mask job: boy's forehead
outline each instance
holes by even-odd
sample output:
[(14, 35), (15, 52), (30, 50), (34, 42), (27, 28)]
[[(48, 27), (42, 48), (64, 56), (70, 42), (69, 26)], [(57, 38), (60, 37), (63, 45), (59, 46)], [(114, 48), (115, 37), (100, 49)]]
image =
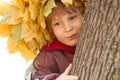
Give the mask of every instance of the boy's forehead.
[(67, 9), (66, 7), (60, 7), (59, 6), (55, 7), (52, 11), (52, 13), (57, 13), (62, 12), (60, 13), (65, 13)]

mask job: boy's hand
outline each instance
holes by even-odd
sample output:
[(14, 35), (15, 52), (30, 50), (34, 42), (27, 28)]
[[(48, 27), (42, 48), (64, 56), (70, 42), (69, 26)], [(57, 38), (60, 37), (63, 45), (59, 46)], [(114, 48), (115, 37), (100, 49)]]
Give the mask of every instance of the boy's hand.
[(80, 79), (76, 76), (69, 75), (72, 68), (72, 64), (70, 64), (66, 69), (64, 73), (59, 76), (56, 80), (78, 80)]

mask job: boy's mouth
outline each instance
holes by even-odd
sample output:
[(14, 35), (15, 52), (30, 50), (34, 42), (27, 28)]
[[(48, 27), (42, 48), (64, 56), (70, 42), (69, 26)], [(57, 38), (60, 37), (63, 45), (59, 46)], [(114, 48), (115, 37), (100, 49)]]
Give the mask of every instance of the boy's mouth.
[(77, 38), (77, 34), (73, 34), (67, 37), (69, 40), (73, 40)]

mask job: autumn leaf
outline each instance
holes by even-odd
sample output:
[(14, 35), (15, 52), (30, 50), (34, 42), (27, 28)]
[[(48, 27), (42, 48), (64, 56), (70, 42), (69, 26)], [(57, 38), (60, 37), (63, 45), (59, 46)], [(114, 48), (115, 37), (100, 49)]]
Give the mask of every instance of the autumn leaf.
[(7, 49), (8, 49), (10, 53), (14, 53), (18, 51), (18, 48), (16, 47), (17, 43), (14, 41), (12, 37), (8, 37), (8, 43), (7, 41), (8, 46), (7, 44)]
[(10, 4), (0, 1), (0, 15), (4, 15), (3, 14), (8, 8), (12, 7)]
[(87, 3), (87, 0), (73, 0), (73, 4), (76, 6), (79, 6), (84, 4), (86, 7)]
[(42, 27), (40, 28), (44, 29), (46, 28), (45, 17), (43, 15), (39, 15), (38, 17), (38, 21), (39, 23), (38, 24)]
[(28, 22), (23, 22), (21, 28), (21, 38), (23, 38), (27, 37), (31, 35), (33, 31), (30, 26)]
[(16, 42), (18, 42), (16, 43), (20, 42), (21, 38), (20, 34), (21, 36), (21, 24), (17, 24), (19, 25), (14, 25), (13, 27), (13, 25), (10, 27), (11, 29), (12, 36), (15, 41)]
[(29, 0), (24, 0), (25, 3), (29, 3)]
[(4, 37), (9, 36), (10, 36), (11, 33), (10, 32), (9, 25), (7, 24), (0, 24), (0, 36)]
[(55, 1), (53, 0), (48, 0), (43, 6), (42, 11), (43, 15), (47, 17), (52, 11), (52, 8), (55, 7), (56, 7)]
[(70, 4), (72, 4), (72, 1), (74, 0), (60, 0), (67, 6)]
[(37, 54), (36, 53), (38, 52), (34, 51), (33, 51), (29, 49), (28, 48), (26, 45), (27, 44), (23, 41), (19, 42), (21, 43), (16, 44), (16, 42), (12, 39), (14, 38), (8, 37), (8, 44), (7, 49), (8, 49), (10, 53), (14, 53), (18, 51), (20, 51), (22, 55), (25, 59), (27, 61), (31, 60), (35, 58)]
[(35, 20), (39, 13), (40, 5), (41, 7), (40, 1), (42, 0), (29, 0), (29, 8), (31, 19)]
[(39, 45), (37, 40), (34, 38), (32, 40), (27, 42), (27, 45), (29, 49), (34, 51), (35, 50), (39, 49)]
[(30, 15), (29, 7), (27, 7), (26, 6), (25, 11), (23, 15), (23, 21), (30, 21), (31, 20)]
[(16, 46), (21, 53), (22, 55), (25, 59), (27, 61), (31, 60), (35, 58), (37, 54), (37, 51), (35, 49), (34, 51), (29, 49), (24, 41), (22, 41)]
[(24, 12), (25, 8), (25, 4), (24, 0), (11, 0), (12, 4), (14, 4), (14, 6), (18, 7), (20, 10)]
[(22, 55), (25, 59), (27, 61), (29, 61), (35, 59), (35, 58), (37, 55), (37, 51), (32, 51), (28, 49), (27, 50), (27, 46), (25, 49), (23, 49), (20, 51)]
[(21, 13), (19, 9), (15, 7), (10, 7), (12, 8), (9, 8), (4, 12), (3, 17), (1, 21), (1, 23), (10, 24), (15, 25), (16, 24), (20, 24), (18, 23), (22, 22), (22, 16), (21, 18), (22, 12)]
[[(27, 60), (33, 59), (36, 55), (37, 51), (39, 51), (39, 49), (42, 49), (44, 45), (48, 44), (52, 42), (52, 36), (48, 30), (47, 31), (45, 19), (52, 11), (52, 8), (56, 7), (55, 0), (11, 0), (11, 2), (10, 4), (6, 3), (1, 3), (1, 0), (0, 3), (0, 15), (2, 15), (2, 19), (0, 23), (0, 36), (7, 36), (9, 37), (8, 42), (8, 50), (12, 53), (19, 51), (20, 51), (23, 57)], [(77, 6), (83, 4), (81, 3), (86, 4), (86, 0), (61, 0), (67, 7), (69, 4), (73, 4)]]
[(32, 34), (27, 37), (24, 38), (25, 42), (29, 42), (30, 41), (34, 38), (37, 39), (38, 42), (39, 38), (43, 37), (42, 36), (42, 34), (38, 32), (34, 31), (33, 30)]

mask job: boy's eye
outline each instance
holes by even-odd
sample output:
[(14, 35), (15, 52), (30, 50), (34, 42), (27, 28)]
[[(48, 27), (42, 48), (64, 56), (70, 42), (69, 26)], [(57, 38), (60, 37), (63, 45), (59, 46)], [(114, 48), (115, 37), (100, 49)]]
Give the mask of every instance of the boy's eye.
[(54, 26), (59, 26), (60, 24), (61, 23), (58, 22), (54, 23)]
[(71, 17), (70, 15), (69, 20), (72, 20), (76, 18), (78, 16), (76, 15), (72, 16)]

